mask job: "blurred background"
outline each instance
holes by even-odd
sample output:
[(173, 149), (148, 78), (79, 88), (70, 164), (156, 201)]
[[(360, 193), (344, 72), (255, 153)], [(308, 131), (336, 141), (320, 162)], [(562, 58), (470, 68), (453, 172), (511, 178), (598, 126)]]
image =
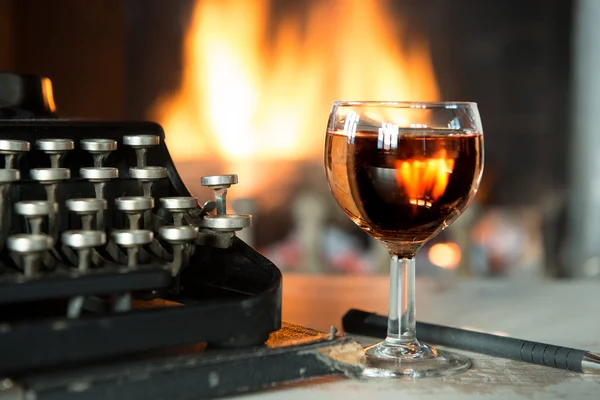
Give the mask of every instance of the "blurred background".
[(201, 175), (237, 173), (241, 182), (230, 190), (228, 198), (236, 212), (254, 214), (255, 225), (240, 235), (284, 270), (311, 273), (364, 274), (387, 273), (388, 256), (384, 249), (356, 228), (335, 204), (324, 177), (322, 155), (327, 117), (332, 100), (461, 100), (478, 102), (484, 126), (486, 155), (483, 183), (474, 204), (446, 231), (427, 244), (417, 258), (417, 274), (445, 276), (488, 276), (527, 279), (600, 276), (600, 214), (600, 159), (595, 155), (600, 145), (600, 134), (595, 128), (600, 121), (600, 1), (589, 0), (172, 0), (0, 0), (0, 70), (51, 77), (60, 117), (111, 120), (155, 120), (164, 126), (169, 148), (185, 184), (203, 201), (212, 195), (200, 186)]

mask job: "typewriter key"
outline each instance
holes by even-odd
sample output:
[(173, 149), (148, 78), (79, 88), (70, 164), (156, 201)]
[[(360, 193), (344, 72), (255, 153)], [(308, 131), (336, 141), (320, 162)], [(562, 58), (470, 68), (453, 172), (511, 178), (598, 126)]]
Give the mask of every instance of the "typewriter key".
[[(106, 240), (106, 235), (103, 231), (93, 230), (70, 230), (62, 233), (62, 242), (68, 246), (76, 250), (78, 254), (78, 264), (77, 268), (80, 273), (86, 273), (89, 269), (91, 254), (93, 248), (105, 244)], [(84, 300), (84, 296), (76, 296), (71, 298), (68, 305), (67, 316), (69, 318), (78, 318), (80, 315)]]
[(66, 168), (36, 168), (30, 170), (30, 175), (31, 179), (38, 181), (44, 186), (47, 194), (47, 200), (55, 204), (57, 195), (56, 194), (57, 186), (60, 181), (67, 180), (70, 178), (70, 170)]
[(105, 195), (104, 191), (106, 182), (118, 178), (119, 172), (117, 168), (109, 167), (84, 167), (79, 170), (82, 178), (86, 179), (91, 182), (94, 186), (96, 198), (103, 199)]
[(19, 201), (14, 206), (14, 210), (16, 214), (21, 215), (25, 218), (30, 233), (34, 235), (38, 235), (42, 233), (42, 226), (44, 217), (49, 216), (54, 213), (58, 212), (58, 203), (53, 203), (46, 201)]
[(20, 178), (20, 171), (17, 169), (0, 169), (0, 187), (3, 188), (8, 188), (12, 182), (18, 181)]
[(137, 167), (142, 168), (146, 167), (146, 160), (147, 150), (151, 147), (159, 145), (160, 141), (160, 137), (153, 135), (129, 135), (123, 137), (123, 144), (127, 145), (135, 149), (137, 161)]
[[(59, 182), (70, 178), (70, 170), (66, 168), (39, 168), (30, 170), (30, 177), (34, 180), (39, 181), (45, 188), (47, 196), (47, 201), (51, 203), (57, 203), (57, 196), (58, 184)], [(60, 210), (59, 208), (56, 212), (50, 213), (48, 217), (48, 231), (55, 241), (58, 237), (58, 226), (57, 221), (59, 220), (57, 216)]]
[[(108, 181), (118, 178), (119, 172), (117, 168), (109, 167), (94, 167), (92, 168), (80, 168), (80, 176), (92, 183), (94, 187), (95, 195), (97, 199), (105, 199), (105, 188)], [(97, 211), (97, 229), (104, 230), (105, 225), (104, 220), (104, 210)]]
[[(111, 235), (114, 241), (120, 246), (126, 249), (127, 253), (127, 268), (135, 268), (138, 264), (138, 255), (140, 246), (151, 243), (154, 237), (153, 232), (149, 230), (114, 230)], [(131, 293), (125, 293), (117, 297), (114, 308), (116, 312), (121, 312), (129, 310), (131, 307)]]
[(154, 198), (142, 196), (136, 197), (122, 197), (115, 199), (115, 203), (116, 207), (127, 215), (129, 222), (129, 230), (135, 230), (139, 229), (139, 221), (143, 213), (154, 208)]
[(30, 151), (30, 143), (26, 141), (16, 140), (0, 140), (0, 154), (4, 155), (5, 163), (5, 169), (11, 169), (15, 167), (19, 157), (26, 152)]
[[(62, 242), (71, 247), (79, 251), (84, 251), (80, 254), (86, 255), (85, 249), (86, 250), (103, 245), (106, 241), (106, 235), (104, 232), (96, 230), (70, 230), (62, 233)], [(88, 260), (84, 257), (80, 257), (78, 269), (83, 272), (87, 271), (89, 265)]]
[(20, 179), (20, 171), (17, 169), (0, 169), (0, 184), (4, 184), (9, 183), (16, 181)]
[[(72, 212), (81, 216), (81, 230), (92, 230), (92, 220), (95, 213), (97, 215), (107, 209), (107, 203), (105, 199), (89, 198), (76, 198), (66, 200), (66, 207)], [(104, 228), (97, 227), (98, 231)]]
[(0, 169), (0, 249), (3, 248), (5, 238), (10, 226), (11, 214), (8, 205), (9, 196), (11, 183), (20, 179), (20, 171), (16, 169)]
[(18, 234), (7, 237), (7, 248), (12, 252), (20, 256), (25, 277), (32, 278), (37, 273), (42, 258), (42, 254), (53, 246), (53, 240), (49, 235), (41, 234)]
[(201, 178), (201, 185), (213, 189), (215, 195), (215, 199), (217, 206), (217, 214), (222, 215), (227, 213), (226, 206), (226, 201), (227, 189), (232, 185), (238, 183), (238, 176), (234, 174), (227, 175), (205, 176)]
[(186, 266), (183, 265), (183, 254), (185, 245), (196, 239), (198, 235), (198, 227), (187, 225), (183, 225), (181, 226), (164, 226), (159, 229), (159, 234), (160, 238), (169, 243), (170, 243), (173, 249), (173, 260), (170, 266), (172, 276), (177, 276), (182, 268)]
[(199, 222), (199, 227), (209, 229), (218, 232), (234, 232), (252, 226), (252, 216), (247, 214), (227, 214), (225, 215), (207, 215)]
[(128, 267), (132, 268), (137, 266), (138, 262), (138, 255), (140, 246), (150, 244), (154, 237), (153, 232), (149, 230), (142, 230), (139, 229), (135, 230), (116, 230), (111, 233), (113, 240), (120, 246), (127, 250), (128, 263)]
[(66, 152), (74, 149), (74, 141), (69, 139), (40, 139), (36, 141), (36, 148), (44, 152), (49, 155), (51, 162), (51, 168), (60, 168), (61, 161)]
[(163, 167), (153, 166), (148, 166), (143, 168), (133, 167), (129, 168), (129, 173), (132, 178), (136, 179), (142, 183), (143, 191), (143, 196), (152, 197), (152, 187), (154, 182), (160, 179), (163, 179), (167, 177), (167, 169)]
[(183, 217), (185, 212), (195, 209), (198, 205), (197, 198), (193, 197), (163, 197), (159, 199), (162, 207), (170, 212), (173, 217), (175, 227), (176, 226), (182, 225)]
[(105, 161), (111, 153), (117, 149), (117, 141), (110, 139), (99, 138), (95, 139), (84, 139), (80, 141), (80, 145), (82, 149), (91, 153), (93, 157), (94, 167), (102, 167)]

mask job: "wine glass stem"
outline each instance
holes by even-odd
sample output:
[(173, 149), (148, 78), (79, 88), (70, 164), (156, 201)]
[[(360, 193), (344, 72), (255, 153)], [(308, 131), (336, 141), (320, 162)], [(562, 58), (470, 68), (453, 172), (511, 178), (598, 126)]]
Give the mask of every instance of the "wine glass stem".
[(390, 269), (390, 291), (388, 321), (388, 328), (386, 342), (393, 345), (416, 343), (415, 295), (415, 258), (403, 258), (397, 255), (392, 255)]

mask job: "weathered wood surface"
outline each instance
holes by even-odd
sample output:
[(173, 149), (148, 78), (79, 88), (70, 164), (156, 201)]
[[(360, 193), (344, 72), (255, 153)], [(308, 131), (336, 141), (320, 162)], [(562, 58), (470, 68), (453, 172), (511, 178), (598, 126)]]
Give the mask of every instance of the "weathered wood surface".
[[(417, 316), (419, 320), (497, 333), (554, 344), (600, 351), (600, 282), (588, 281), (526, 281), (492, 280), (422, 280), (417, 281)], [(467, 373), (445, 378), (431, 378), (414, 381), (362, 381), (334, 378), (302, 383), (240, 397), (251, 399), (375, 399), (530, 399), (600, 399), (600, 376), (585, 375), (477, 354), (462, 352), (473, 358), (473, 366)], [(332, 277), (289, 275), (284, 277), (283, 316), (284, 320), (322, 330), (328, 330), (330, 325), (340, 326), (341, 317), (351, 306), (386, 314), (388, 282), (387, 277)], [(370, 338), (358, 338), (366, 344), (373, 342)]]

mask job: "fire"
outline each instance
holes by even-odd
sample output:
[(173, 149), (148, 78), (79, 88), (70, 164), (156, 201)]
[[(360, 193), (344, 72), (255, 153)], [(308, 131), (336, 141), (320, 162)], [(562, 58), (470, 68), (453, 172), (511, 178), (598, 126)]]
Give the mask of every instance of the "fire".
[(276, 0), (199, 0), (195, 6), (185, 44), (184, 67), (180, 86), (156, 104), (150, 115), (164, 126), (168, 145), (175, 161), (223, 159), (241, 177), (236, 193), (245, 184), (263, 185), (261, 189), (268, 188), (278, 168), (269, 168), (268, 175), (256, 180), (255, 161), (319, 160), (322, 156), (324, 132), (332, 100), (438, 100), (439, 96), (427, 43), (416, 37), (407, 42), (399, 18), (386, 1), (345, 0), (315, 0), (305, 3), (308, 13), (299, 12), (295, 9), (275, 19), (270, 13)]
[(448, 158), (446, 150), (442, 148), (434, 157), (424, 159), (396, 160), (396, 179), (399, 185), (403, 186), (409, 198), (410, 204), (427, 207), (431, 207), (433, 202), (443, 195), (448, 184), (449, 177), (452, 172), (454, 165), (454, 158)]

